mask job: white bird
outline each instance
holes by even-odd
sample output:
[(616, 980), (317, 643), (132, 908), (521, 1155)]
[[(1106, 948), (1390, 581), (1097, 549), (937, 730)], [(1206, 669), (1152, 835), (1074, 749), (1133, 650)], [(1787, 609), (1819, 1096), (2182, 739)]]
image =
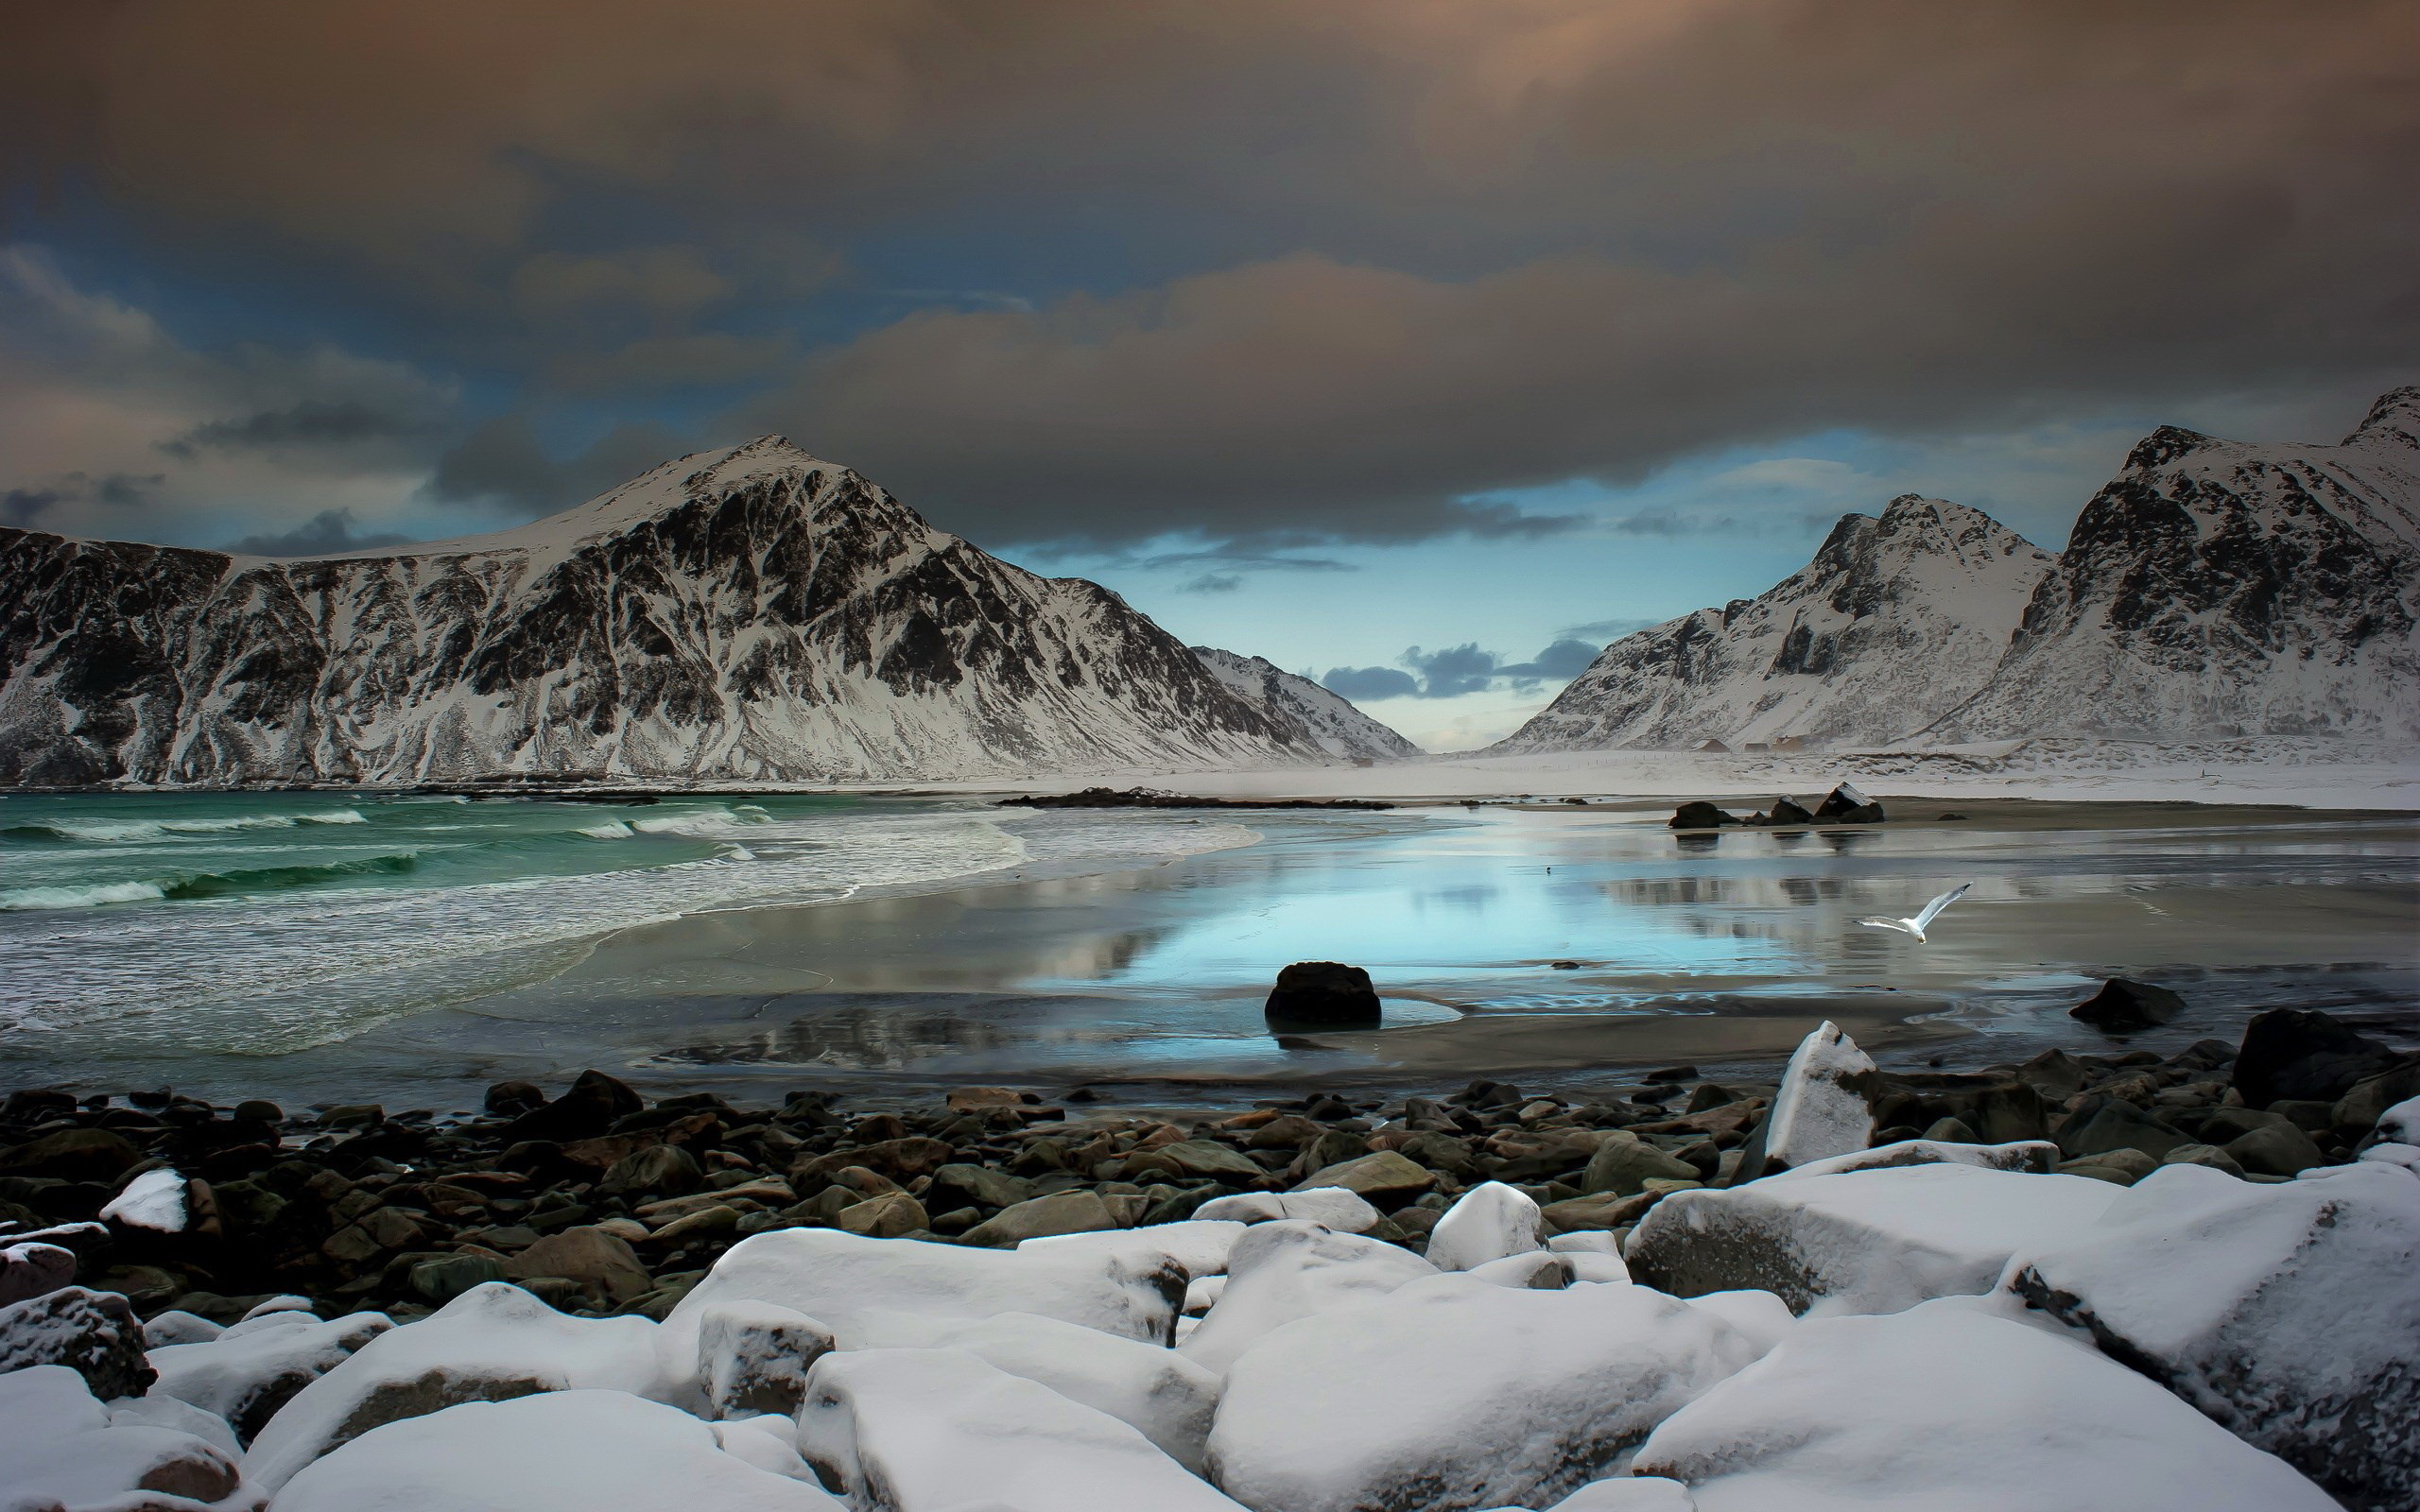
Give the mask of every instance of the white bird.
[(1914, 917), (1903, 919), (1867, 918), (1857, 920), (1859, 925), (1908, 933), (1922, 942), (1927, 941), (1927, 929), (1945, 909), (1964, 895), (1972, 887), (1969, 882), (1933, 899)]

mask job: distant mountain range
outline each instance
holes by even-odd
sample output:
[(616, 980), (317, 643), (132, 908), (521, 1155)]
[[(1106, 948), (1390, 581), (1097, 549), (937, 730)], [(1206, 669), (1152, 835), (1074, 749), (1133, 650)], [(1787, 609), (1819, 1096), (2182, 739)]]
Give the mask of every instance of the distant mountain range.
[(2052, 558), (1973, 508), (1908, 495), (1892, 501), (1880, 517), (1844, 516), (1807, 567), (1758, 596), (1680, 617), (1614, 643), (1547, 708), (1492, 751), (1502, 753), (1601, 747), (1964, 742), (2056, 733), (2175, 740), (2217, 734), (2332, 733), (2401, 736), (2420, 731), (2420, 387), (2385, 394), (2353, 433), (2335, 445), (2238, 443), (2164, 427), (2136, 446), (2120, 472), (2083, 507), (2065, 552)]
[(1411, 753), (1408, 744), (1326, 691), (1231, 653), (1190, 650), (1113, 593), (1088, 581), (1037, 577), (936, 528), (856, 473), (771, 437), (669, 463), (582, 507), (517, 530), (451, 541), (281, 560), (0, 529), (0, 785), (410, 783), (538, 776), (829, 782), (1011, 775), (1045, 770), (1256, 765)]

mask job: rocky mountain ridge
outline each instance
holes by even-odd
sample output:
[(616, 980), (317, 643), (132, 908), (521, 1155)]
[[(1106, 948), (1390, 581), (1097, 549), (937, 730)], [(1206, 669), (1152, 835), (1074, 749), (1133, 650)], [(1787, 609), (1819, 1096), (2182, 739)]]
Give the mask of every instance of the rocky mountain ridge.
[(1340, 696), (1302, 676), (1286, 672), (1264, 658), (1244, 656), (1213, 647), (1196, 646), (1191, 649), (1232, 693), (1276, 719), (1299, 727), (1309, 741), (1333, 757), (1368, 762), (1409, 759), (1423, 754), (1421, 748), (1389, 727), (1371, 717)]
[(0, 784), (408, 782), (538, 775), (827, 782), (978, 776), (1051, 769), (1233, 765), (1333, 759), (1314, 736), (1237, 696), (1184, 646), (1108, 590), (1080, 579), (1040, 578), (931, 526), (883, 490), (774, 436), (668, 463), (578, 509), (497, 535), (315, 558), (275, 559), (0, 529)]
[(2420, 728), (2420, 387), (2383, 395), (2356, 430), (2336, 444), (2239, 443), (2167, 426), (2146, 438), (2081, 513), (2066, 550), (2053, 558), (1972, 508), (1910, 495), (1893, 500), (1878, 519), (1845, 515), (1807, 567), (1759, 596), (1683, 616), (1612, 644), (1559, 697), (1494, 751), (1790, 744), (1953, 743), (2058, 735), (2177, 740), (2244, 735), (2409, 736)]

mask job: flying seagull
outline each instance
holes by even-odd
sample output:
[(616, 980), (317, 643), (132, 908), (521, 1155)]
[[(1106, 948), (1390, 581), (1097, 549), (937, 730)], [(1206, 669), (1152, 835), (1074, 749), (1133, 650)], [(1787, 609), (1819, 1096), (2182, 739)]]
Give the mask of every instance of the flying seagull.
[(1859, 925), (1907, 933), (1923, 942), (1927, 940), (1927, 928), (1949, 905), (1964, 895), (1972, 887), (1969, 882), (1933, 899), (1916, 915), (1908, 919), (1868, 918), (1856, 920)]

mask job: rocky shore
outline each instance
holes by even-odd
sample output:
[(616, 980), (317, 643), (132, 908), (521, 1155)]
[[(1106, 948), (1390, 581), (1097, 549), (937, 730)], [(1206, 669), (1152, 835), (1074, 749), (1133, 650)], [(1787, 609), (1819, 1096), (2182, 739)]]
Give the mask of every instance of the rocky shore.
[[(2389, 1507), (2420, 1494), (2420, 1062), (2316, 1011), (2256, 1018), (2239, 1045), (2069, 1054), (1965, 1071), (1882, 1072), (1828, 1024), (1774, 1081), (1650, 1073), (1611, 1100), (1489, 1083), (1381, 1104), (1318, 1092), (1191, 1117), (1102, 1111), (1027, 1089), (964, 1087), (935, 1105), (878, 1110), (798, 1091), (778, 1107), (736, 1107), (710, 1093), (647, 1100), (597, 1072), (553, 1094), (509, 1081), (489, 1090), (483, 1115), (23, 1089), (0, 1105), (0, 1392), (80, 1375), (88, 1400), (216, 1447), (186, 1452), (181, 1503), (250, 1506), (338, 1444), (443, 1421), (454, 1404), (594, 1383), (468, 1349), (443, 1391), (390, 1380), (405, 1339), (441, 1364), (450, 1319), (513, 1331), (627, 1328), (698, 1333), (670, 1382), (616, 1388), (719, 1422), (798, 1418), (782, 1455), (842, 1503), (912, 1509), (959, 1503), (866, 1489), (878, 1403), (968, 1389), (967, 1367), (873, 1355), (989, 1352), (935, 1332), (942, 1315), (1093, 1327), (1191, 1364), (1176, 1387), (1221, 1404), (1185, 1434), (1150, 1437), (1202, 1500), (1008, 1501), (998, 1506), (1719, 1507), (1737, 1460), (1684, 1404), (1747, 1389), (1750, 1363), (1816, 1324), (2000, 1326), (1980, 1313), (1940, 1318), (1955, 1297), (2070, 1327), (2074, 1356), (2157, 1385), (2349, 1505)], [(1467, 1458), (1405, 1479), (1404, 1424), (1303, 1444), (1282, 1383), (1368, 1354), (1377, 1304), (1423, 1277), (1570, 1296), (1626, 1282), (1624, 1337), (1689, 1333), (1689, 1369), (1653, 1360), (1671, 1399), (1635, 1420), (1547, 1435), (1559, 1448), (1488, 1449), (1468, 1425), (1437, 1427)], [(2386, 1352), (2374, 1379), (2245, 1381), (2241, 1361), (2202, 1370), (2175, 1315), (2204, 1303), (2283, 1359), (2313, 1346), (2330, 1307)], [(2197, 1262), (2172, 1234), (2206, 1211), (2229, 1258), (2209, 1297), (2169, 1300), (2155, 1323), (2127, 1321), (2106, 1249), (2127, 1222), (2168, 1236), (2161, 1261), (2189, 1297)], [(374, 1354), (391, 1388), (344, 1431), (265, 1469), (261, 1455), (299, 1402)], [(1029, 1294), (1032, 1256), (1078, 1260), (1123, 1299), (1110, 1320)], [(1441, 1290), (1384, 1332), (1530, 1327), (1509, 1304)], [(925, 1321), (847, 1321), (856, 1271), (907, 1288), (891, 1305)], [(809, 1385), (865, 1394), (855, 1428), (809, 1428)], [(1945, 1348), (1933, 1331), (1878, 1344), (1842, 1334), (1840, 1359)], [(2277, 1314), (2282, 1277), (2332, 1290)], [(2307, 1193), (2370, 1205), (2352, 1216), (2293, 1207)]]

